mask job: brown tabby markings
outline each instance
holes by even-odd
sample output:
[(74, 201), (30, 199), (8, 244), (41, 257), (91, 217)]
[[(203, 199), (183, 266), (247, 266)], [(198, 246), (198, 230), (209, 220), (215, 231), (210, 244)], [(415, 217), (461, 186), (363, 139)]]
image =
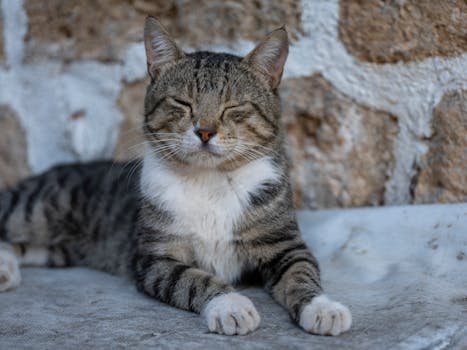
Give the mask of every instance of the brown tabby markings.
[[(280, 116), (280, 102), (276, 91), (288, 51), (286, 31), (282, 28), (274, 31), (246, 57), (207, 52), (183, 53), (156, 20), (148, 18), (145, 29), (145, 43), (151, 82), (147, 89), (143, 129), (148, 143), (142, 167), (139, 162), (127, 164), (104, 162), (58, 166), (41, 175), (25, 180), (16, 187), (0, 193), (0, 240), (9, 244), (3, 251), (5, 258), (13, 250), (23, 264), (58, 266), (81, 265), (133, 277), (141, 291), (180, 308), (205, 313), (209, 329), (223, 334), (246, 334), (259, 326), (259, 318), (251, 301), (235, 292), (233, 284), (253, 275), (289, 313), (292, 319), (308, 331), (321, 334), (337, 334), (350, 328), (350, 315), (345, 307), (322, 296), (314, 298), (322, 293), (317, 262), (301, 239), (292, 205), (292, 198)], [(0, 264), (0, 275), (9, 277)], [(5, 280), (2, 287), (9, 288)]]

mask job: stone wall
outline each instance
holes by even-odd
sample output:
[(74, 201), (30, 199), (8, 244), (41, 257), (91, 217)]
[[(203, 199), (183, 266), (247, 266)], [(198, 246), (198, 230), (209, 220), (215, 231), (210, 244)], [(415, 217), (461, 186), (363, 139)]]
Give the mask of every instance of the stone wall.
[(452, 57), (464, 53), (467, 47), (467, 2), (463, 0), (445, 0), (441, 1), (425, 0), (379, 1), (346, 0), (341, 2), (339, 31), (340, 37), (349, 52), (362, 61), (378, 63), (394, 63), (400, 61), (406, 62), (419, 60), (429, 57)]
[(146, 81), (146, 69), (142, 38), (142, 27), (146, 14), (156, 15), (186, 50), (203, 49), (220, 50), (244, 54), (270, 30), (285, 24), (291, 37), (291, 49), (280, 91), (283, 102), (285, 128), (288, 132), (288, 147), (293, 163), (293, 174), (296, 207), (320, 208), (467, 201), (467, 10), (465, 0), (434, 1), (318, 0), (275, 0), (241, 1), (79, 0), (0, 0), (0, 186), (9, 186), (27, 175), (40, 172), (57, 163), (106, 158), (127, 159), (137, 157), (141, 152), (141, 137), (139, 133)]

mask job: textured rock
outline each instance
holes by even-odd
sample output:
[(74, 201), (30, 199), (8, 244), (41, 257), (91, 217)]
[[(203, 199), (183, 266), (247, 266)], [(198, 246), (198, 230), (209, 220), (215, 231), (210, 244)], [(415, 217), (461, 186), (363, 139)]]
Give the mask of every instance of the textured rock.
[(433, 134), (429, 141), (429, 150), (419, 166), (419, 172), (414, 179), (415, 196), (414, 201), (418, 203), (447, 202), (467, 202), (467, 90), (449, 92), (445, 94), (439, 104), (434, 108), (432, 124)]
[(467, 4), (466, 0), (421, 1), (415, 0), (389, 1), (340, 0), (340, 18), (339, 31), (341, 39), (349, 52), (360, 60), (379, 63), (393, 63), (399, 61), (411, 61), (433, 56), (454, 56), (467, 51)]
[(150, 14), (159, 18), (173, 36), (186, 45), (197, 47), (201, 44), (225, 44), (226, 40), (244, 38), (256, 40), (263, 37), (267, 32), (280, 26), (286, 24), (294, 37), (301, 31), (299, 1), (295, 0), (282, 1), (276, 0), (272, 1), (262, 0), (253, 2), (248, 0), (220, 2), (212, 0), (182, 1), (116, 0), (70, 0), (65, 2), (60, 0), (47, 0), (43, 1), (27, 0), (25, 6), (29, 22), (28, 33), (26, 37), (26, 55), (28, 59), (45, 57), (69, 60), (84, 58), (105, 61), (121, 61), (123, 50), (128, 43), (142, 40), (142, 31), (145, 15)]
[(301, 11), (300, 0), (259, 0), (255, 1), (247, 0), (231, 1), (199, 0), (191, 1), (167, 2), (164, 13), (161, 13), (159, 4), (151, 0), (136, 0), (133, 5), (142, 12), (149, 13), (159, 17), (173, 35), (186, 43), (196, 47), (202, 44), (220, 44), (225, 45), (226, 41), (231, 41), (241, 38), (257, 41), (263, 38), (268, 32), (285, 24), (293, 39), (302, 32), (301, 19)]
[(99, 1), (89, 0), (72, 0), (68, 1), (54, 0), (37, 1), (33, 0), (27, 0), (24, 5), (28, 16), (28, 32), (26, 38), (26, 58), (56, 58), (65, 60), (80, 59), (97, 59), (103, 61), (114, 61), (119, 59), (125, 46), (129, 42), (134, 42), (142, 39), (142, 27), (144, 18), (141, 13), (135, 10), (128, 1), (118, 0)]
[(27, 147), (24, 132), (15, 114), (8, 106), (0, 105), (0, 188), (8, 187), (14, 184), (18, 181), (24, 178), (30, 174), (30, 172), (27, 160)]
[(144, 119), (144, 100), (146, 88), (148, 81), (146, 80), (141, 80), (126, 85), (123, 87), (118, 100), (118, 104), (124, 116), (124, 119), (120, 126), (119, 134), (115, 150), (113, 155), (115, 159), (122, 160), (134, 159), (142, 154), (143, 146), (143, 140), (141, 129), (141, 125)]
[(396, 119), (388, 113), (371, 109), (355, 102), (338, 91), (319, 74), (309, 77), (290, 79), (283, 82), (281, 89), (284, 112), (284, 121), (288, 133), (289, 149), (293, 161), (292, 174), (294, 184), (295, 202), (297, 207), (321, 208), (341, 206), (345, 207), (383, 204), (385, 184), (394, 167), (393, 144), (398, 131)]

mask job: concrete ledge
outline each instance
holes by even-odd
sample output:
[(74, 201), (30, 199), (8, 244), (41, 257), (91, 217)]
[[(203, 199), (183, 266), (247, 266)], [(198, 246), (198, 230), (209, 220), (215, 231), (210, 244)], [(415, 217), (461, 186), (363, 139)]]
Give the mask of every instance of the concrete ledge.
[(0, 294), (0, 349), (116, 349), (120, 348), (143, 349), (149, 348), (180, 349), (434, 349), (466, 349), (467, 343), (467, 204), (460, 204), (304, 212), (298, 213), (304, 236), (322, 264), (324, 288), (330, 295), (348, 305), (353, 313), (354, 323), (351, 331), (338, 337), (319, 337), (306, 334), (290, 322), (288, 315), (259, 288), (247, 288), (242, 291), (253, 300), (262, 317), (261, 329), (250, 335), (239, 337), (227, 337), (208, 333), (203, 320), (197, 315), (172, 308), (138, 293), (130, 282), (121, 278), (82, 268), (64, 269), (23, 269), (23, 285), (17, 290)]

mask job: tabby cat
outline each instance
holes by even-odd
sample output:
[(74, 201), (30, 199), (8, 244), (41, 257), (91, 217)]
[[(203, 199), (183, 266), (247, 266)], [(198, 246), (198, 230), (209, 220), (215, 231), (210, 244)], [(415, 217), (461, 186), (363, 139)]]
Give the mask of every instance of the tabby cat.
[(247, 277), (256, 279), (304, 330), (314, 334), (337, 335), (351, 328), (351, 314), (345, 306), (326, 297), (321, 289), (318, 263), (301, 239), (292, 205), (292, 195), (284, 146), (284, 132), (281, 125), (281, 109), (277, 91), (288, 52), (288, 40), (285, 28), (275, 30), (244, 58), (229, 54), (207, 52), (183, 53), (155, 18), (147, 17), (144, 34), (148, 70), (151, 80), (146, 93), (143, 129), (146, 141), (145, 155), (141, 161), (128, 164), (101, 162), (58, 166), (0, 193), (0, 292), (20, 285), (20, 266), (85, 266), (133, 278), (139, 290), (170, 305), (203, 314), (210, 331), (228, 335), (250, 333), (259, 327), (260, 317), (253, 304), (248, 298), (235, 291), (234, 285)]

